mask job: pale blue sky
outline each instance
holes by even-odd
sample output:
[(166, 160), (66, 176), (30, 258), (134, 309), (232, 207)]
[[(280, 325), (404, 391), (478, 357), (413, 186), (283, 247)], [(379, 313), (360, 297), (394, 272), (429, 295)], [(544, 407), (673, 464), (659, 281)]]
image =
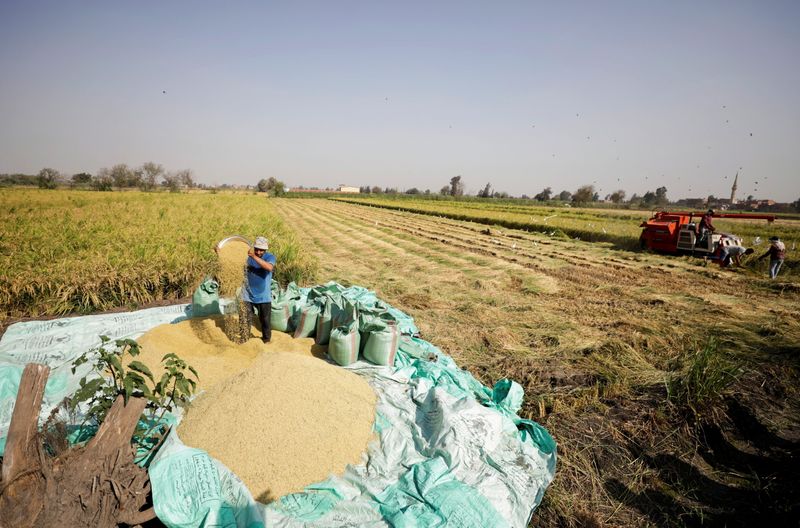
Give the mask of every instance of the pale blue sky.
[(790, 201), (800, 198), (800, 2), (238, 2), (5, 2), (0, 2), (0, 172), (35, 172), (48, 165), (71, 174), (123, 162), (134, 166), (151, 159), (173, 169), (192, 168), (201, 183), (253, 183), (272, 175), (293, 186), (373, 185), (438, 189), (459, 173), (472, 193), (490, 182), (496, 190), (532, 195), (549, 185), (556, 192), (595, 182), (603, 195), (617, 188), (639, 194), (665, 184), (670, 197), (728, 195), (733, 176), (741, 166), (739, 194)]

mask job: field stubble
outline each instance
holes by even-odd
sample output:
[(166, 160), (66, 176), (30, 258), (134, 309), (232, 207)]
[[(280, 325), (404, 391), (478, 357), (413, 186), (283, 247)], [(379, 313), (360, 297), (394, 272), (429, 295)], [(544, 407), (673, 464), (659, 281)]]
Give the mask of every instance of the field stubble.
[[(800, 308), (798, 290), (790, 286), (779, 289), (755, 273), (723, 271), (697, 260), (618, 250), (609, 243), (591, 244), (533, 233), (405, 212), (320, 200), (278, 200), (274, 207), (308, 247), (318, 255), (323, 276), (345, 283), (371, 285), (381, 297), (412, 314), (424, 335), (489, 385), (503, 376), (518, 380), (528, 395), (521, 413), (547, 426), (560, 445), (556, 479), (531, 523), (538, 526), (611, 526), (739, 524), (766, 519), (781, 522), (796, 514), (797, 493), (789, 482), (800, 438), (797, 356), (800, 324), (790, 315)], [(713, 336), (714, 350), (705, 354)]]
[[(585, 208), (544, 205), (514, 204), (485, 200), (476, 201), (416, 199), (402, 196), (371, 196), (367, 197), (335, 197), (337, 201), (353, 203), (391, 210), (406, 211), (521, 230), (538, 232), (559, 238), (572, 238), (587, 241), (612, 243), (617, 249), (634, 249), (639, 248), (640, 222), (652, 216), (649, 211), (620, 209)], [(779, 234), (789, 247), (795, 248), (800, 241), (800, 222), (795, 217), (778, 216), (777, 220), (770, 224), (762, 220), (717, 219), (714, 224), (720, 232), (732, 233), (741, 237), (744, 245), (755, 248), (757, 253), (766, 251), (768, 237)], [(785, 274), (797, 275), (800, 264), (796, 252), (790, 253), (787, 257)], [(754, 258), (748, 259), (750, 268), (756, 268)]]

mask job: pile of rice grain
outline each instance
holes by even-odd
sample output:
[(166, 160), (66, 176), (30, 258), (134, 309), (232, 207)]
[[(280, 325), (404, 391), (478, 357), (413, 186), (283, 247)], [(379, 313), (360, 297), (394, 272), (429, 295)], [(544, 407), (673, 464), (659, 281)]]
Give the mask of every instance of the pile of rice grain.
[(192, 405), (178, 429), (178, 435), (185, 444), (205, 450), (223, 463), (242, 479), (256, 500), (267, 503), (289, 493), (302, 491), (305, 486), (325, 479), (331, 474), (341, 474), (348, 464), (360, 464), (368, 443), (372, 439), (376, 397), (368, 383), (358, 375), (317, 358), (288, 353), (264, 353), (247, 370), (199, 396)]
[(137, 339), (141, 349), (140, 355), (135, 358), (148, 366), (158, 380), (163, 370), (161, 360), (166, 353), (175, 353), (198, 371), (199, 376), (198, 389), (208, 389), (243, 371), (253, 363), (260, 353), (276, 350), (311, 356), (324, 357), (325, 352), (322, 347), (315, 345), (312, 338), (294, 339), (283, 332), (274, 332), (270, 343), (266, 344), (262, 343), (255, 328), (251, 328), (251, 337), (245, 344), (234, 344), (226, 336), (223, 330), (224, 323), (220, 315), (201, 319), (192, 319), (178, 323), (160, 325), (152, 329)]

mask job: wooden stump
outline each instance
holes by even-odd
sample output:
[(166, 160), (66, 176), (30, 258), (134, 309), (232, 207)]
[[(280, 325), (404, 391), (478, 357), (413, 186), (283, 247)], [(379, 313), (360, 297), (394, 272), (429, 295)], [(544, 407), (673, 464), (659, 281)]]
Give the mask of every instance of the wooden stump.
[(131, 445), (131, 438), (146, 404), (143, 398), (131, 398), (126, 405), (122, 396), (117, 398), (95, 436), (85, 447), (71, 449), (53, 459), (45, 452), (38, 429), (38, 419), (49, 368), (43, 365), (29, 364), (24, 369), (8, 435), (0, 482), (0, 528), (50, 527), (55, 526), (86, 527), (115, 527), (121, 524), (136, 525), (155, 518), (152, 508), (143, 512), (151, 488), (147, 472), (134, 463), (135, 450)]

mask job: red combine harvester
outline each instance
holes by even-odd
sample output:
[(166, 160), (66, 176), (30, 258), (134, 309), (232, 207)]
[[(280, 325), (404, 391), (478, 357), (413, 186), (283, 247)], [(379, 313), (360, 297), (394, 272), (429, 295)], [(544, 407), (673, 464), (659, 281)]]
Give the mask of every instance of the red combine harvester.
[[(655, 213), (652, 217), (640, 225), (643, 229), (640, 239), (640, 244), (643, 249), (650, 249), (655, 251), (675, 254), (682, 253), (696, 254), (702, 256), (714, 256), (719, 246), (741, 245), (741, 240), (738, 236), (726, 233), (715, 232), (704, 238), (699, 238), (694, 220), (703, 216), (705, 212), (669, 212), (664, 211)], [(776, 219), (774, 215), (742, 213), (714, 213), (713, 218), (725, 218), (766, 220), (770, 223)]]

